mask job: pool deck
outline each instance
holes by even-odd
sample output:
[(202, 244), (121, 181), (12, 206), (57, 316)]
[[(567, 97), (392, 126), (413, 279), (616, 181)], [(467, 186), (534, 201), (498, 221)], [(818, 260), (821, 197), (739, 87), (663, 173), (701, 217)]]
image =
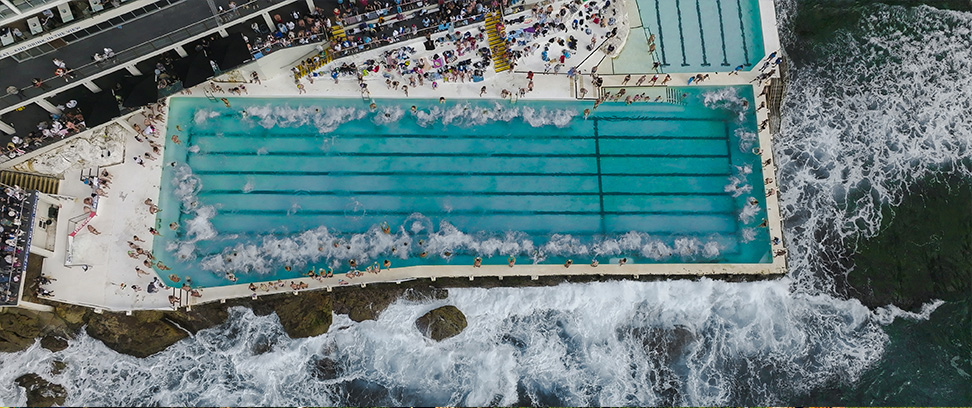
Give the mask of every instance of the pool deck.
[[(58, 197), (52, 199), (62, 205), (57, 224), (55, 250), (47, 254), (42, 273), (57, 280), (44, 286), (55, 293), (49, 300), (92, 307), (99, 310), (122, 311), (151, 309), (172, 310), (167, 297), (177, 291), (181, 296), (180, 307), (232, 298), (251, 297), (254, 293), (244, 284), (200, 289), (201, 297), (192, 297), (177, 288), (149, 294), (144, 289), (154, 277), (136, 274), (135, 267), (147, 270), (140, 260), (129, 258), (127, 241), (136, 235), (149, 242), (140, 243), (141, 247), (152, 248), (152, 238), (147, 229), (153, 225), (164, 234), (169, 228), (155, 225), (156, 220), (144, 203), (146, 197), (158, 201), (162, 168), (161, 160), (145, 160), (145, 167), (133, 162), (132, 158), (151, 150), (145, 144), (134, 140), (136, 133), (130, 124), (142, 124), (143, 115), (139, 113), (116, 120), (110, 129), (125, 139), (123, 152), (114, 152), (113, 158), (74, 157), (75, 163), (65, 170)], [(306, 282), (311, 290), (423, 279), (454, 278), (484, 279), (489, 278), (583, 275), (628, 276), (634, 278), (645, 275), (676, 276), (742, 275), (779, 276), (786, 273), (786, 256), (774, 256), (771, 264), (617, 264), (617, 259), (599, 259), (601, 265), (594, 267), (578, 259), (573, 266), (518, 264), (513, 267), (492, 265), (478, 267), (458, 265), (394, 267), (377, 274), (366, 273), (353, 279), (343, 274), (318, 280), (306, 278), (292, 280)], [(598, 50), (591, 53), (577, 55), (583, 77), (575, 81), (567, 78), (566, 73), (544, 75), (542, 65), (519, 64), (515, 72), (494, 73), (490, 68), (483, 83), (442, 83), (435, 91), (428, 86), (410, 89), (409, 98), (478, 99), (482, 85), (487, 87), (487, 98), (498, 99), (502, 89), (514, 91), (527, 85), (525, 70), (535, 70), (535, 90), (522, 99), (541, 100), (577, 100), (578, 83), (590, 84), (590, 68), (604, 62), (606, 56)], [(282, 73), (259, 84), (247, 84), (248, 95), (256, 97), (317, 98), (324, 97), (361, 98), (357, 80), (344, 78), (337, 84), (329, 78), (321, 78), (312, 84), (303, 80), (307, 93), (299, 95), (288, 72)], [(90, 195), (92, 189), (79, 180), (78, 174), (99, 164), (112, 164), (104, 168), (114, 176), (107, 196), (100, 200), (97, 213), (90, 224), (101, 233), (96, 235), (83, 230), (74, 238), (74, 266), (65, 266), (69, 219), (83, 213), (81, 199)], [(773, 179), (765, 188), (774, 192), (766, 197), (767, 217), (770, 236), (784, 240), (778, 198), (775, 164), (771, 163), (763, 167), (764, 177)], [(751, 82), (761, 73), (755, 68), (735, 75), (712, 72), (702, 86), (752, 85), (757, 96), (761, 89)], [(758, 0), (762, 13), (765, 49), (771, 52), (779, 49), (773, 0)], [(372, 98), (405, 98), (404, 93), (381, 86), (384, 78), (369, 76), (370, 90)], [(27, 158), (37, 162), (66, 155), (73, 138)], [(757, 133), (764, 162), (772, 157), (772, 136), (768, 128)], [(620, 85), (622, 76), (599, 71), (607, 86)], [(669, 86), (685, 86), (691, 74), (673, 74)], [(99, 139), (106, 131), (100, 129), (84, 132), (75, 138)], [(287, 281), (284, 287), (273, 289), (259, 289), (256, 294), (291, 292)], [(354, 62), (374, 57), (378, 50), (350, 57)], [(767, 119), (768, 108), (756, 111), (758, 124)], [(164, 123), (159, 125), (158, 143), (165, 145)], [(22, 159), (3, 166), (26, 169)], [(203, 97), (203, 84), (193, 89), (192, 96)], [(784, 249), (783, 245), (772, 245), (773, 253)], [(414, 41), (408, 45), (421, 49), (421, 41)], [(761, 94), (753, 103), (757, 105), (767, 97)], [(231, 100), (241, 96), (216, 94)], [(132, 284), (141, 287), (141, 291), (131, 290)], [(161, 276), (169, 275), (167, 271), (155, 271)], [(116, 164), (120, 155), (126, 160)], [(240, 70), (248, 74), (247, 66)], [(235, 85), (223, 84), (224, 89)]]

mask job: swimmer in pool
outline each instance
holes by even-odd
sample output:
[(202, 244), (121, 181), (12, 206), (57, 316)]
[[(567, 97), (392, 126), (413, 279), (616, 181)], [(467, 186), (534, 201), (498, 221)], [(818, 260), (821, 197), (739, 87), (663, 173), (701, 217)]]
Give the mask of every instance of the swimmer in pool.
[(515, 264), (516, 260), (514, 256), (512, 255), (511, 254), (508, 258), (508, 266), (512, 268)]
[(412, 114), (418, 113), (417, 112), (417, 107), (413, 105), (410, 109)]
[(445, 99), (444, 97), (440, 97), (439, 100), (440, 105), (441, 103), (445, 103)]
[(227, 98), (221, 98), (220, 100), (222, 101), (227, 108), (229, 108), (231, 107), (230, 103)]
[(370, 109), (373, 113), (377, 108), (377, 107), (376, 103), (372, 102), (369, 106)]
[(178, 135), (173, 134), (170, 139), (175, 143), (177, 144), (181, 144), (181, 141)]
[(179, 131), (183, 131), (183, 128), (182, 130), (181, 125), (176, 125), (176, 129)]
[(382, 232), (386, 234), (390, 234), (390, 227), (387, 222), (382, 222), (381, 227)]
[(583, 111), (585, 120), (588, 119), (589, 116), (591, 112), (592, 111), (588, 108)]
[(479, 268), (477, 267), (481, 267), (482, 259), (481, 257), (477, 257), (474, 259), (474, 263), (473, 266)]

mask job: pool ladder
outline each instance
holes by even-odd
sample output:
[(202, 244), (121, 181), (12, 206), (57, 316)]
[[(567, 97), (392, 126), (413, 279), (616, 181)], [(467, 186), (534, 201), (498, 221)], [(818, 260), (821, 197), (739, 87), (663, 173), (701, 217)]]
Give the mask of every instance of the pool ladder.
[(212, 92), (208, 90), (204, 90), (204, 94), (206, 97), (208, 99), (213, 102), (217, 102), (219, 101)]
[(683, 97), (680, 95), (679, 90), (673, 87), (668, 87), (666, 91), (667, 91), (667, 102), (673, 104), (680, 105), (684, 104)]

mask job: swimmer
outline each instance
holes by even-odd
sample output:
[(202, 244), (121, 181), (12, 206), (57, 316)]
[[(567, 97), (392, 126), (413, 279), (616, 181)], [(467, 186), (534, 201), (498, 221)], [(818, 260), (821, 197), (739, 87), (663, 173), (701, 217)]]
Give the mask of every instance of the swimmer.
[(383, 265), (385, 269), (390, 269), (391, 264), (390, 260), (386, 259), (385, 259), (383, 263)]
[(515, 265), (516, 261), (515, 257), (512, 255), (511, 254), (508, 258), (508, 264), (511, 268)]
[(176, 231), (179, 227), (179, 225), (177, 223), (173, 222), (169, 224), (169, 228), (174, 231)]
[(410, 109), (412, 114), (418, 113), (417, 112), (417, 108), (414, 104)]
[(178, 135), (173, 134), (170, 138), (170, 139), (173, 142), (177, 144), (181, 144), (181, 141)]
[(626, 264), (627, 260), (626, 256), (625, 258), (621, 258), (619, 261), (619, 266), (622, 266)]
[(428, 254), (426, 251), (424, 251), (419, 254), (420, 259), (421, 258), (426, 258)]
[(390, 227), (387, 222), (382, 222), (381, 227), (382, 232), (386, 234), (390, 234)]
[(284, 269), (286, 270), (284, 271), (288, 271), (288, 272), (292, 270), (292, 269), (289, 265), (285, 265)]
[(481, 267), (482, 259), (481, 257), (477, 257), (474, 259), (474, 263), (473, 266), (479, 268), (477, 267)]
[(167, 277), (173, 282), (180, 282), (181, 278), (177, 275), (175, 274), (171, 274)]
[(373, 102), (369, 105), (369, 109), (373, 112), (377, 109), (377, 106), (375, 102)]
[(227, 98), (220, 98), (220, 99), (224, 104), (227, 108), (229, 108), (231, 107), (230, 103)]
[(248, 112), (245, 110), (241, 110), (240, 113), (242, 118), (244, 118), (244, 119), (248, 117)]
[(584, 114), (584, 118), (585, 120), (588, 119), (589, 115), (590, 115), (591, 111), (588, 107), (587, 109), (584, 109), (583, 114)]
[(440, 97), (439, 100), (439, 102), (440, 104), (445, 103), (445, 99), (444, 97)]
[(352, 259), (347, 262), (349, 262), (349, 266), (353, 269), (357, 267), (357, 263), (356, 260)]
[(567, 268), (568, 268), (572, 265), (572, 261), (573, 260), (569, 259), (564, 263), (564, 267)]
[(183, 128), (182, 130), (181, 125), (176, 125), (176, 129), (179, 131), (183, 131)]
[(594, 260), (592, 260), (591, 265), (592, 267), (596, 267), (600, 264), (599, 263), (595, 258)]

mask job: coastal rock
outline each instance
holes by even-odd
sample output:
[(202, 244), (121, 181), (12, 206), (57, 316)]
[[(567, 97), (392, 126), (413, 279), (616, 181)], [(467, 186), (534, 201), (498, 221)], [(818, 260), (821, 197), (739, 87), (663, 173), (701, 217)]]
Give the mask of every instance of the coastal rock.
[(322, 357), (318, 359), (311, 361), (312, 368), (310, 371), (315, 378), (323, 381), (337, 379), (341, 373), (341, 367), (335, 360), (329, 357)]
[(54, 313), (69, 326), (75, 329), (79, 328), (84, 325), (88, 314), (91, 312), (91, 309), (85, 307), (66, 304), (59, 302), (55, 308)]
[(67, 367), (66, 363), (60, 360), (52, 360), (51, 363), (51, 374), (54, 375), (58, 375), (62, 373)]
[(429, 286), (425, 287), (415, 287), (406, 289), (402, 296), (406, 300), (414, 302), (423, 302), (433, 300), (440, 300), (448, 298), (448, 289)]
[(66, 339), (60, 336), (54, 335), (49, 335), (42, 337), (40, 343), (42, 347), (49, 350), (53, 352), (57, 352), (66, 349), (69, 345)]
[(456, 306), (447, 305), (432, 310), (420, 317), (415, 321), (416, 327), (426, 336), (434, 340), (438, 341), (455, 336), (462, 332), (467, 326), (467, 322), (463, 313)]
[(24, 350), (33, 344), (35, 340), (41, 333), (38, 320), (34, 317), (18, 313), (9, 312), (0, 314), (0, 352), (15, 352)]
[(356, 322), (361, 322), (365, 320), (376, 320), (379, 315), (383, 311), (403, 294), (404, 290), (396, 288), (366, 287), (367, 288), (348, 287), (334, 293), (334, 301), (333, 305), (335, 313), (348, 315), (350, 319)]
[(146, 357), (161, 351), (180, 340), (190, 335), (164, 319), (166, 313), (158, 311), (141, 311), (129, 316), (117, 313), (92, 314), (87, 320), (86, 332), (92, 337), (100, 340), (108, 347), (120, 353), (131, 355), (137, 357)]
[(226, 306), (218, 303), (211, 303), (192, 307), (192, 312), (188, 312), (183, 309), (171, 312), (166, 312), (166, 319), (195, 334), (202, 330), (222, 324), (227, 320), (229, 314)]
[(893, 304), (905, 310), (918, 310), (924, 303), (937, 299), (956, 301), (966, 299), (972, 290), (972, 212), (968, 210), (972, 197), (972, 183), (961, 179), (932, 183), (923, 183), (907, 195), (896, 208), (885, 208), (879, 235), (863, 242), (854, 257), (854, 270), (848, 274), (847, 281), (852, 288), (850, 292), (864, 304), (873, 308)]
[(20, 386), (26, 389), (27, 401), (26, 405), (31, 406), (62, 406), (66, 398), (66, 391), (62, 385), (52, 383), (33, 373), (29, 373), (19, 377), (14, 381)]
[(280, 295), (271, 301), (285, 332), (292, 338), (300, 338), (318, 336), (328, 331), (332, 321), (332, 303), (330, 295), (323, 291), (302, 292), (296, 296), (290, 294)]

